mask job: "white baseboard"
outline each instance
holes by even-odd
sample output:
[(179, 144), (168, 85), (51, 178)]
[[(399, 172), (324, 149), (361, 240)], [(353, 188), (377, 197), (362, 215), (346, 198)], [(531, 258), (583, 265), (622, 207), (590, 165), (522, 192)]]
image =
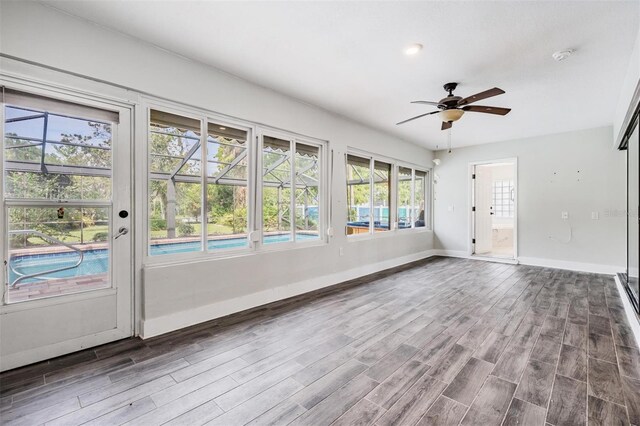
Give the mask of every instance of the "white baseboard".
[(470, 256), (466, 251), (460, 250), (455, 250), (433, 249), (433, 255), (480, 260), (487, 261), (527, 265), (569, 270), (582, 272), (597, 273), (610, 275), (614, 275), (618, 272), (625, 269), (624, 266), (618, 266), (570, 261), (551, 259), (546, 258), (524, 257), (521, 256), (516, 259), (506, 259), (477, 256)]
[(365, 265), (340, 272), (306, 280), (270, 289), (240, 297), (159, 317), (142, 320), (140, 337), (145, 339), (235, 313), (323, 288), (384, 270), (431, 257), (435, 255), (434, 249), (421, 252), (372, 264)]
[(469, 254), (465, 251), (459, 250), (449, 250), (439, 249), (435, 249), (431, 251), (433, 251), (434, 255), (441, 256), (449, 257), (462, 258), (469, 258)]
[(485, 256), (469, 255), (466, 251), (450, 250), (445, 250), (439, 249), (434, 251), (433, 249), (434, 255), (440, 256), (460, 258), (478, 260), (498, 263), (515, 264), (519, 263), (517, 259), (512, 259), (506, 258)]
[(542, 258), (528, 257), (519, 257), (518, 259), (521, 264), (533, 266), (538, 266), (582, 272), (605, 274), (610, 275), (614, 275), (618, 272), (625, 269), (624, 266), (616, 266), (610, 265), (589, 263)]
[(627, 317), (627, 320), (631, 327), (634, 335), (637, 347), (640, 348), (640, 323), (633, 308), (626, 292), (616, 273), (615, 278), (616, 286), (623, 302), (624, 309)]

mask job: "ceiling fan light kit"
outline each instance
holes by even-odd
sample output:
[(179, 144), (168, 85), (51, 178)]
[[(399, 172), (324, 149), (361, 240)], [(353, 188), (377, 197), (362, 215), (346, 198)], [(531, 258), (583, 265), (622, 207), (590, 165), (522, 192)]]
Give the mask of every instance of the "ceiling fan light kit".
[(464, 112), (463, 110), (457, 109), (446, 109), (439, 112), (439, 116), (440, 116), (443, 122), (453, 122), (458, 120), (463, 116)]
[(463, 116), (465, 112), (477, 112), (498, 115), (505, 115), (510, 112), (510, 108), (495, 107), (491, 106), (469, 105), (475, 102), (505, 93), (503, 90), (495, 87), (490, 89), (465, 98), (459, 96), (455, 96), (453, 92), (457, 87), (457, 83), (452, 82), (444, 85), (444, 89), (448, 92), (448, 96), (437, 102), (433, 101), (414, 101), (410, 103), (430, 105), (437, 107), (438, 110), (422, 114), (397, 123), (399, 125), (428, 115), (439, 114), (442, 121), (441, 129), (446, 130), (451, 128), (453, 122), (458, 120)]

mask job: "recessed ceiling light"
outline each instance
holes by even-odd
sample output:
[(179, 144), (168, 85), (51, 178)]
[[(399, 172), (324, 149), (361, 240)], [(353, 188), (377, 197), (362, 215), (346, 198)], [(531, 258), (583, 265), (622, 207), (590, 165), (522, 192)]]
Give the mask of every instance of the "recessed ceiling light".
[(405, 49), (405, 54), (408, 55), (414, 55), (418, 53), (423, 47), (421, 44), (416, 44), (418, 43), (411, 45)]

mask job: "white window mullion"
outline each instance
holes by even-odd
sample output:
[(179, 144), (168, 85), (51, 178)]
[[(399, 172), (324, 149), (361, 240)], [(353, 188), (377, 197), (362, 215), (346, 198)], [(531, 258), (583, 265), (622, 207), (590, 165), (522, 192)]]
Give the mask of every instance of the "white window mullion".
[(248, 162), (249, 166), (247, 180), (249, 203), (247, 210), (247, 226), (249, 242), (250, 247), (255, 250), (258, 244), (253, 241), (256, 234), (261, 230), (260, 225), (261, 221), (259, 218), (258, 211), (261, 211), (262, 202), (258, 198), (258, 189), (262, 183), (261, 176), (262, 164), (261, 157), (258, 153), (259, 142), (258, 141), (258, 134), (255, 127), (248, 131), (247, 142)]
[(369, 215), (369, 233), (374, 235), (375, 231), (374, 219), (375, 217), (374, 213), (375, 205), (375, 172), (374, 159), (370, 157), (370, 172), (369, 176), (370, 192)]
[(388, 205), (389, 213), (389, 228), (394, 231), (398, 229), (397, 216), (397, 199), (398, 195), (397, 186), (398, 182), (397, 178), (398, 172), (398, 168), (396, 164), (391, 164), (389, 176), (389, 207)]
[(410, 214), (411, 228), (415, 228), (415, 223), (416, 219), (415, 214), (415, 169), (411, 168), (411, 199)]
[[(6, 251), (8, 249), (9, 238), (4, 238), (6, 225), (5, 220), (5, 214), (6, 210), (5, 201), (4, 174), (4, 141), (0, 149), (0, 235), (3, 236), (2, 241), (0, 244), (0, 260), (2, 260), (2, 265), (6, 265), (7, 260)], [(4, 281), (8, 278), (8, 272), (3, 268), (0, 283), (2, 286), (2, 300), (0, 301), (3, 305), (7, 301), (8, 283)], [(5, 136), (5, 113), (4, 90), (3, 88), (2, 97), (0, 105), (0, 134)]]
[(295, 164), (295, 160), (296, 144), (295, 140), (290, 140), (290, 165), (290, 202), (290, 231), (292, 234), (292, 241), (295, 242), (296, 240), (296, 225), (295, 221), (296, 217), (296, 190), (297, 188), (296, 183)]
[(202, 184), (201, 193), (201, 239), (202, 251), (207, 252), (208, 250), (208, 202), (207, 204), (208, 193), (207, 189), (208, 183), (208, 167), (207, 146), (208, 122), (206, 118), (201, 118), (201, 132), (200, 143), (201, 157), (200, 161), (201, 167), (201, 180)]

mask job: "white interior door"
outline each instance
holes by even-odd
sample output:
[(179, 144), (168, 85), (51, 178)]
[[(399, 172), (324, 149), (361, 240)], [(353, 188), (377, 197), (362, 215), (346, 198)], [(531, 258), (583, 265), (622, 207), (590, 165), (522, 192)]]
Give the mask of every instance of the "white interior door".
[(4, 266), (0, 332), (3, 338), (0, 347), (0, 369), (5, 370), (126, 337), (132, 335), (132, 254), (130, 224), (131, 114), (128, 108), (64, 94), (50, 95), (47, 90), (28, 88), (5, 88), (1, 113), (4, 138), (2, 153), (2, 208), (1, 212), (2, 254)]
[(492, 221), (493, 217), (492, 198), (492, 171), (490, 166), (476, 165), (475, 168), (474, 191), (475, 221), (474, 225), (475, 237), (475, 246), (474, 254), (486, 254), (491, 252), (492, 248)]

